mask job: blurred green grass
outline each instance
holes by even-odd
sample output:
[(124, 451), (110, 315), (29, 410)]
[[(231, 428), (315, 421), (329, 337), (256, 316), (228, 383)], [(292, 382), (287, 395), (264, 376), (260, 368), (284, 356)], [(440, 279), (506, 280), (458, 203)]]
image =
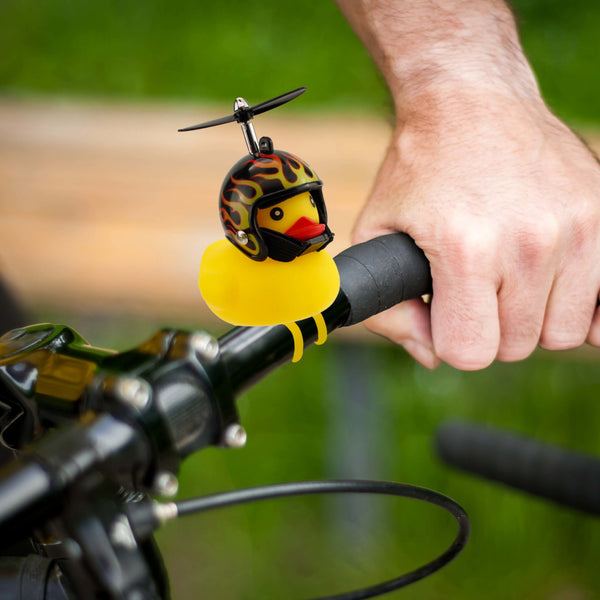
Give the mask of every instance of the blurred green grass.
[[(50, 94), (96, 96), (132, 99), (157, 99), (229, 102), (241, 92), (255, 102), (303, 84), (310, 88), (300, 107), (389, 111), (391, 104), (385, 87), (365, 51), (332, 2), (319, 0), (296, 1), (286, 0), (255, 2), (232, 0), (222, 3), (191, 0), (85, 0), (2, 0), (0, 8), (0, 94)], [(513, 3), (519, 15), (523, 42), (549, 103), (563, 117), (575, 122), (599, 123), (600, 85), (596, 64), (599, 53), (600, 4), (592, 0), (572, 0), (569, 4), (555, 0), (517, 0)]]

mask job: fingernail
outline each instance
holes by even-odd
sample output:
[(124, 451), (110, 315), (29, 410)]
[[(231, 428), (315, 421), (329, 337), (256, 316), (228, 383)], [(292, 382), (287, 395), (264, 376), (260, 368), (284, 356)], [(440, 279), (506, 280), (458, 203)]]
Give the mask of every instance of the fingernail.
[(431, 370), (435, 369), (440, 364), (440, 360), (431, 348), (413, 340), (409, 340), (402, 342), (402, 344), (406, 351), (421, 364), (425, 367)]

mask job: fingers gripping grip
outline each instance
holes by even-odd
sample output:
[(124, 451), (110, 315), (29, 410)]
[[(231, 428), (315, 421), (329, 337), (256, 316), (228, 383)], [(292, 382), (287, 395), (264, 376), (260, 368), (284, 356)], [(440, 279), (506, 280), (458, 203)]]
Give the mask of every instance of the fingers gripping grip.
[(567, 450), (504, 432), (460, 422), (451, 421), (443, 425), (438, 431), (436, 440), (438, 453), (444, 461), (464, 470), (589, 513), (600, 514), (600, 458)]
[(400, 233), (387, 235), (353, 246), (336, 256), (335, 260), (340, 274), (341, 288), (347, 299), (350, 306), (350, 313), (345, 325), (351, 325), (362, 321), (405, 300), (415, 298), (431, 292), (431, 279), (428, 261), (423, 253), (408, 235)]

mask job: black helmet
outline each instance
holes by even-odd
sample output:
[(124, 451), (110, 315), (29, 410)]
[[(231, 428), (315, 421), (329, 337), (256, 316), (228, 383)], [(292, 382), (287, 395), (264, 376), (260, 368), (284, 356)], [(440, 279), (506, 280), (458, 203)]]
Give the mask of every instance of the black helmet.
[[(261, 261), (268, 257), (279, 261), (288, 262), (305, 253), (322, 249), (333, 239), (333, 235), (327, 226), (327, 214), (322, 192), (322, 182), (308, 164), (301, 159), (289, 153), (269, 148), (269, 142), (264, 137), (261, 141), (261, 148), (266, 146), (268, 150), (257, 157), (247, 155), (235, 164), (227, 175), (222, 185), (220, 197), (220, 216), (226, 236), (233, 244), (252, 259)], [(259, 226), (257, 222), (257, 209), (268, 208), (304, 192), (309, 192), (319, 214), (319, 221), (324, 227), (322, 233), (304, 240), (276, 231)]]
[[(178, 131), (188, 131), (210, 127), (236, 121), (240, 124), (250, 153), (235, 164), (225, 178), (220, 195), (220, 217), (226, 236), (232, 243), (253, 260), (262, 261), (268, 257), (286, 263), (303, 254), (323, 249), (333, 238), (333, 234), (327, 226), (327, 215), (322, 192), (322, 182), (306, 162), (291, 154), (273, 149), (271, 138), (265, 137), (258, 141), (251, 121), (254, 116), (275, 108), (295, 98), (307, 89), (302, 87), (252, 107), (242, 98), (237, 98), (234, 103), (234, 114), (182, 129)], [(308, 220), (308, 228), (302, 219), (293, 227), (283, 232), (259, 226), (257, 216), (259, 209), (270, 207), (306, 192), (310, 193), (311, 205), (317, 209), (319, 223)]]

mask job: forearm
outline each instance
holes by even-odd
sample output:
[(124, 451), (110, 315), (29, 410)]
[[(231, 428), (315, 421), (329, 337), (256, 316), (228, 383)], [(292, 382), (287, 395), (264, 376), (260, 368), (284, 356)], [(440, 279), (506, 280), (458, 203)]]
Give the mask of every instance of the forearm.
[(403, 113), (425, 103), (436, 103), (436, 98), (447, 102), (457, 95), (497, 94), (541, 102), (536, 81), (520, 46), (512, 12), (502, 0), (336, 0), (337, 4), (367, 48), (386, 79), (395, 102), (398, 116), (402, 121)]

